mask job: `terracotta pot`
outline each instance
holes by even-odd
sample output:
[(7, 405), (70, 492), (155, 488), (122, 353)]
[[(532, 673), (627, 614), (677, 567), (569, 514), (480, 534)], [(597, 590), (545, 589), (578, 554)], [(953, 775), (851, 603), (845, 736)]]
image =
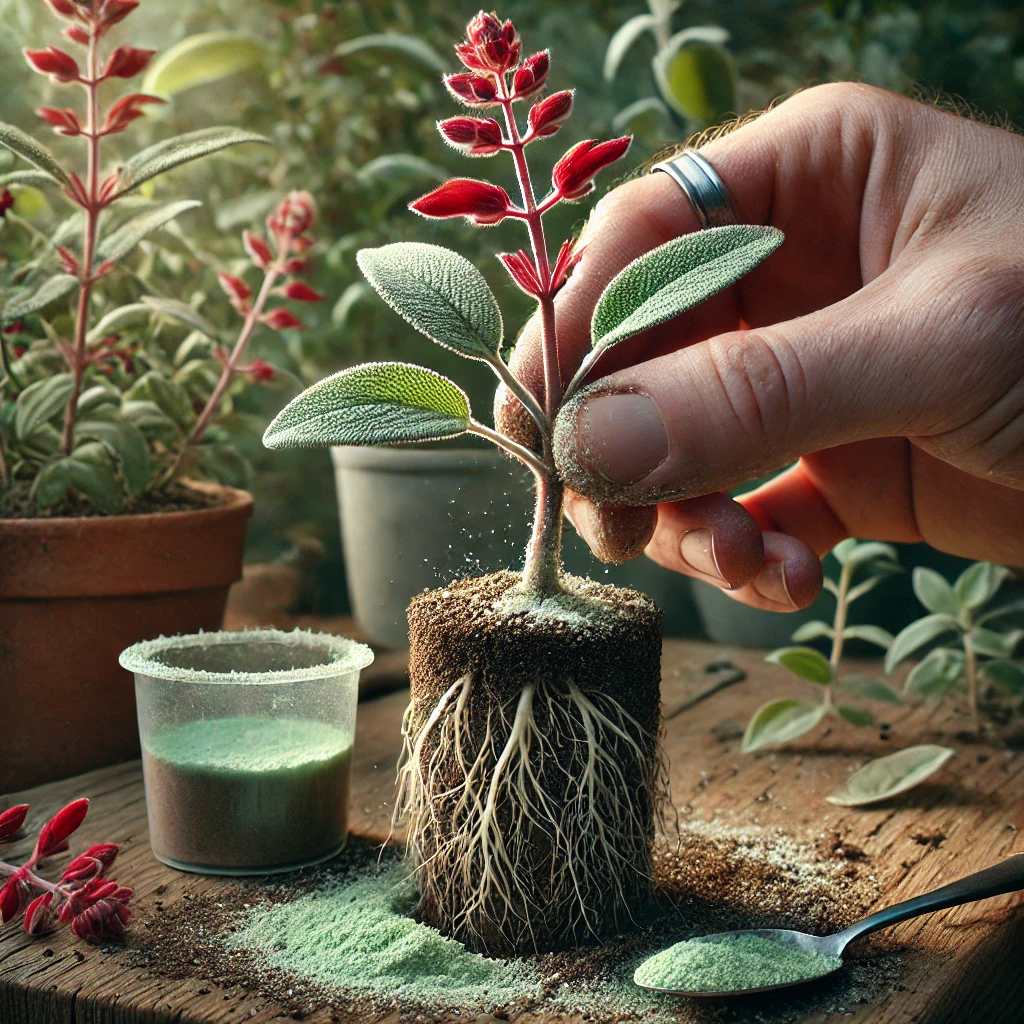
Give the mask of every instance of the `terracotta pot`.
[(124, 516), (41, 519), (0, 519), (0, 793), (18, 790), (140, 756), (132, 675), (118, 666), (118, 654), (128, 645), (157, 636), (220, 629), (230, 584), (240, 578), (246, 526), (252, 512), (252, 497), (246, 492), (218, 487), (228, 500), (220, 506), (192, 511)]

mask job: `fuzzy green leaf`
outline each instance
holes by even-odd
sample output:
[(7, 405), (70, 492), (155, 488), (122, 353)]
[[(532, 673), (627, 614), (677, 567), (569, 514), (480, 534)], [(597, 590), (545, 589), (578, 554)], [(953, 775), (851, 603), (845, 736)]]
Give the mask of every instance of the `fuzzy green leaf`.
[(792, 634), (791, 639), (798, 644), (803, 644), (815, 639), (824, 638), (832, 639), (834, 635), (834, 628), (822, 620), (815, 620), (803, 624)]
[(37, 506), (43, 509), (51, 508), (64, 498), (70, 486), (65, 459), (60, 458), (44, 466), (37, 475), (31, 489), (31, 496)]
[(894, 571), (899, 571), (899, 566), (886, 566), (885, 570), (862, 581), (849, 589), (847, 593), (847, 604), (852, 603), (872, 590), (879, 584), (889, 577), (890, 573)]
[(246, 487), (251, 477), (251, 468), (247, 460), (234, 448), (228, 444), (206, 443), (198, 447), (199, 465), (204, 473), (225, 486), (240, 488)]
[(858, 728), (868, 726), (873, 724), (875, 720), (874, 715), (869, 711), (848, 705), (838, 705), (836, 709), (840, 716), (852, 725)]
[(51, 186), (56, 183), (52, 175), (43, 171), (26, 169), (0, 174), (0, 188), (19, 185), (40, 188)]
[(112, 407), (117, 410), (121, 403), (121, 396), (116, 387), (108, 382), (95, 385), (84, 390), (79, 396), (77, 402), (77, 413), (80, 418), (85, 417), (101, 408)]
[(13, 419), (13, 434), (20, 439), (26, 439), (40, 426), (59, 414), (66, 406), (73, 387), (72, 374), (64, 372), (30, 384), (18, 397), (15, 407)]
[(97, 410), (93, 415), (77, 422), (75, 432), (76, 439), (102, 442), (118, 460), (129, 495), (138, 496), (145, 492), (151, 482), (153, 467), (145, 437), (135, 424), (116, 413), (102, 414)]
[(60, 164), (52, 151), (16, 126), (0, 121), (0, 144), (24, 159), (53, 179), (68, 187), (71, 183), (70, 177)]
[(1011, 656), (1019, 639), (1019, 634), (1016, 630), (1008, 633), (1001, 633), (981, 627), (976, 627), (969, 632), (971, 646), (977, 653), (987, 657), (1004, 658)]
[(98, 247), (98, 261), (119, 261), (129, 253), (146, 237), (162, 227), (181, 214), (201, 206), (200, 202), (192, 200), (183, 200), (166, 204), (150, 209), (128, 221), (103, 240)]
[(115, 462), (106, 446), (98, 442), (89, 442), (77, 447), (72, 454), (65, 459), (69, 483), (72, 488), (87, 497), (98, 510), (108, 514), (119, 510), (124, 505), (124, 489), (118, 477)]
[(885, 663), (885, 673), (891, 673), (899, 663), (923, 646), (943, 634), (960, 629), (958, 622), (953, 616), (946, 614), (932, 614), (915, 621), (903, 629), (894, 639), (886, 654)]
[(776, 228), (748, 225), (734, 225), (694, 232), (668, 242), (633, 260), (607, 286), (597, 302), (591, 323), (592, 343), (595, 348), (608, 347), (673, 318), (699, 304), (740, 279), (779, 247), (785, 237)]
[(902, 699), (896, 690), (874, 677), (861, 675), (841, 676), (837, 681), (837, 685), (856, 694), (864, 699), (873, 700), (899, 705), (903, 703)]
[(448, 379), (428, 369), (399, 362), (366, 363), (332, 375), (309, 388), (290, 402), (267, 428), (263, 441), (267, 448), (308, 447), (339, 445), (383, 445), (396, 443), (436, 440), (458, 436), (467, 431), (470, 421), (470, 407), (465, 393)]
[(10, 294), (6, 302), (0, 310), (0, 327), (10, 324), (44, 308), (52, 302), (74, 290), (78, 285), (78, 278), (69, 274), (58, 274), (49, 278), (36, 289), (22, 289)]
[(141, 93), (169, 98), (194, 87), (218, 81), (233, 74), (261, 66), (270, 54), (268, 47), (257, 39), (235, 31), (216, 31), (186, 37), (163, 52), (148, 67), (140, 88)]
[(616, 76), (623, 60), (628, 52), (647, 31), (653, 33), (657, 20), (653, 14), (646, 13), (632, 16), (618, 28), (609, 42), (604, 59), (603, 74), (606, 81), (612, 81)]
[(141, 297), (141, 303), (154, 313), (172, 318), (199, 331), (211, 339), (217, 339), (220, 332), (214, 325), (201, 314), (186, 303), (179, 300), (146, 295)]
[(757, 710), (747, 726), (741, 746), (741, 752), (748, 753), (769, 746), (784, 744), (812, 730), (822, 719), (826, 712), (825, 704), (793, 699), (781, 699), (766, 703)]
[(911, 670), (904, 684), (904, 692), (918, 694), (930, 701), (940, 701), (956, 684), (963, 677), (965, 660), (962, 652), (948, 648), (938, 648), (932, 651)]
[(248, 143), (270, 144), (270, 140), (258, 134), (233, 127), (212, 127), (187, 133), (164, 140), (137, 153), (118, 169), (119, 182), (113, 199), (123, 195), (146, 181), (186, 163), (212, 154), (231, 146)]
[(685, 31), (677, 34), (669, 44), (659, 51), (652, 62), (656, 83), (664, 100), (677, 111), (698, 124), (708, 125), (719, 122), (725, 115), (736, 112), (736, 70), (732, 57), (722, 46), (691, 36), (687, 39)]
[(858, 639), (872, 644), (886, 650), (891, 646), (894, 638), (892, 634), (881, 627), (870, 625), (852, 625), (844, 628), (843, 633), (845, 639)]
[(842, 788), (826, 797), (829, 803), (841, 806), (862, 806), (887, 799), (907, 791), (920, 783), (940, 769), (956, 753), (952, 749), (934, 745), (921, 745), (908, 748), (870, 762), (850, 777)]
[(126, 399), (121, 406), (122, 416), (131, 421), (150, 442), (158, 442), (169, 448), (173, 448), (180, 444), (184, 437), (183, 431), (160, 407), (156, 402), (148, 399)]
[(374, 249), (362, 249), (357, 255), (357, 262), (367, 280), (388, 304), (415, 328), (435, 342), (469, 358), (490, 360), (500, 348), (503, 335), (502, 319), (497, 302), (481, 272), (470, 262), (459, 254), (435, 245), (410, 242), (392, 244)]
[(987, 661), (981, 668), (981, 672), (984, 677), (991, 682), (1014, 695), (1024, 692), (1024, 668), (1017, 664), (1003, 660)]
[[(195, 414), (188, 393), (180, 386), (158, 371), (153, 370), (148, 372), (138, 379), (124, 394), (124, 399), (129, 402), (138, 401), (151, 401), (168, 418), (183, 435), (190, 430), (195, 418)], [(142, 424), (136, 423), (142, 429)]]
[(912, 581), (915, 594), (923, 606), (932, 613), (953, 616), (957, 616), (958, 604), (952, 587), (944, 577), (934, 570), (919, 566), (913, 570)]
[(854, 537), (840, 543), (833, 549), (832, 553), (841, 564), (856, 567), (870, 562), (882, 560), (888, 563), (898, 563), (898, 554), (895, 548), (891, 545), (878, 542), (859, 542)]
[(795, 646), (775, 650), (765, 657), (766, 662), (782, 665), (803, 679), (821, 685), (828, 685), (834, 679), (830, 662), (818, 651), (807, 647)]
[(957, 580), (954, 589), (957, 602), (962, 607), (973, 610), (982, 607), (996, 594), (1009, 574), (1009, 570), (1001, 566), (988, 562), (978, 562), (966, 569)]
[(407, 58), (433, 72), (444, 74), (448, 69), (444, 61), (438, 54), (436, 50), (419, 37), (394, 33), (379, 33), (364, 35), (341, 43), (334, 49), (334, 56), (342, 59), (355, 55), (375, 51), (382, 51)]

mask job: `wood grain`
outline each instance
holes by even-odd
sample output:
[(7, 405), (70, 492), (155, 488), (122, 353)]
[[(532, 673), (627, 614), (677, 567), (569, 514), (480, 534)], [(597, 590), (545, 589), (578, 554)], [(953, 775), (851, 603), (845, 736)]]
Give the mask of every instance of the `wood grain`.
[[(674, 800), (684, 819), (778, 826), (797, 838), (814, 841), (834, 830), (865, 851), (881, 891), (880, 906), (917, 895), (1013, 853), (1024, 852), (1024, 756), (1019, 749), (955, 738), (967, 719), (948, 708), (895, 709), (887, 742), (875, 731), (836, 726), (827, 734), (778, 752), (748, 757), (739, 753), (738, 729), (759, 703), (794, 689), (782, 670), (764, 664), (759, 654), (685, 641), (665, 641), (663, 697)], [(152, 1022), (231, 1024), (279, 1020), (287, 1010), (255, 993), (220, 989), (200, 980), (173, 981), (132, 968), (124, 951), (105, 951), (73, 941), (66, 930), (32, 941), (11, 923), (0, 934), (0, 1024), (94, 1024)], [(910, 957), (897, 987), (841, 1019), (866, 1024), (1017, 1024), (1024, 1019), (1024, 921), (1019, 894), (918, 918), (892, 930), (900, 944), (921, 954)], [(173, 871), (157, 863), (148, 852), (143, 787), (137, 761), (0, 799), (0, 808), (24, 801), (32, 804), (29, 834), (66, 800), (85, 794), (94, 802), (75, 845), (111, 840), (125, 843), (116, 878), (136, 889), (140, 918), (160, 899), (168, 906), (187, 896), (216, 891), (223, 883)], [(351, 819), (353, 833), (382, 840), (388, 835), (399, 743), (398, 730), (407, 695), (403, 690), (360, 704)], [(865, 811), (833, 807), (822, 799), (867, 759), (915, 742), (943, 742), (958, 747), (958, 754), (936, 779), (886, 804)], [(722, 684), (729, 671), (705, 672), (706, 664), (729, 659), (747, 678)], [(27, 855), (32, 842), (28, 837), (9, 848), (13, 859)], [(819, 1024), (836, 1018), (814, 1013), (798, 1018), (801, 1024)], [(327, 1024), (332, 1013), (323, 1010), (305, 1019)]]

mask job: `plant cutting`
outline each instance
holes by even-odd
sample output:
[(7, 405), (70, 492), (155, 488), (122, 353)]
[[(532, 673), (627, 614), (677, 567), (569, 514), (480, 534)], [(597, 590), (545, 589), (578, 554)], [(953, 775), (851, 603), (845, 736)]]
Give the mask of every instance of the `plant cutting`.
[[(478, 227), (516, 219), (526, 226), (531, 248), (497, 256), (515, 283), (536, 301), (543, 334), (544, 390), (536, 394), (514, 377), (502, 355), (503, 323), (497, 303), (479, 270), (460, 255), (432, 244), (402, 243), (360, 251), (357, 261), (370, 283), (410, 324), (437, 343), (488, 365), (536, 428), (538, 444), (531, 448), (478, 421), (458, 385), (429, 369), (405, 363), (368, 363), (340, 372), (311, 387), (282, 410), (264, 434), (268, 447), (414, 443), (476, 433), (519, 459), (535, 475), (535, 516), (523, 570), (464, 580), (416, 597), (409, 609), (411, 701), (403, 726), (406, 745), (398, 799), (417, 866), (421, 918), (480, 952), (509, 953), (563, 948), (623, 929), (642, 916), (651, 891), (650, 850), (664, 783), (659, 747), (660, 613), (642, 595), (567, 576), (561, 566), (563, 488), (556, 418), (566, 404), (583, 396), (588, 375), (612, 346), (656, 324), (667, 321), (738, 280), (782, 244), (782, 233), (769, 227), (737, 226), (700, 232), (669, 242), (631, 264), (611, 282), (594, 309), (592, 349), (570, 381), (563, 380), (557, 357), (554, 298), (580, 254), (569, 239), (552, 256), (545, 236), (543, 215), (559, 203), (579, 201), (594, 190), (596, 174), (625, 155), (630, 138), (581, 141), (555, 162), (550, 191), (538, 198), (526, 150), (556, 133), (573, 108), (570, 90), (541, 97), (551, 61), (546, 50), (525, 57), (513, 24), (481, 11), (455, 50), (467, 71), (445, 77), (446, 87), (473, 114), (440, 121), (441, 136), (471, 157), (511, 156), (521, 191), (518, 204), (498, 185), (474, 178), (453, 179), (409, 205), (426, 218), (462, 217)], [(524, 126), (517, 115), (518, 104), (529, 104)]]

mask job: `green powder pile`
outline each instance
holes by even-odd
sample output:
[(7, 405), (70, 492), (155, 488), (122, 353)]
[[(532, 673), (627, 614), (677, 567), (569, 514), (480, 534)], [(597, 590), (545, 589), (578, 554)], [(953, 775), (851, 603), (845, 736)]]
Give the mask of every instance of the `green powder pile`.
[(831, 972), (843, 964), (841, 958), (806, 952), (762, 936), (740, 933), (717, 942), (698, 937), (678, 943), (644, 961), (636, 970), (634, 980), (639, 985), (691, 993), (713, 993), (757, 989), (814, 979)]
[(256, 949), (265, 955), (268, 965), (323, 985), (390, 998), (404, 998), (413, 1002), (462, 1008), (498, 1008), (542, 994), (538, 972), (520, 963), (494, 960), (467, 951), (462, 944), (407, 916), (415, 901), (415, 889), (406, 869), (397, 864), (372, 877), (331, 883), (324, 889), (284, 904), (253, 909), (244, 925), (225, 941), (230, 948)]

